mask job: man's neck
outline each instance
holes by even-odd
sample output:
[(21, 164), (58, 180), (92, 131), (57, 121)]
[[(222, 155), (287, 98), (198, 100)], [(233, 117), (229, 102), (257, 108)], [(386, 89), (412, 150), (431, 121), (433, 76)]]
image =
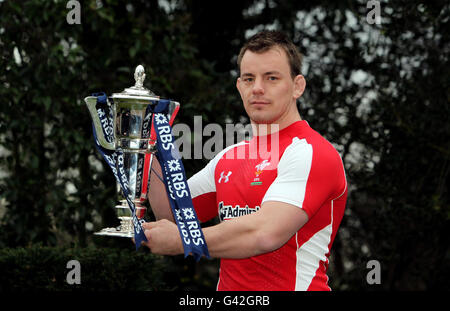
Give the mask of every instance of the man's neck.
[(301, 121), (302, 119), (299, 113), (297, 111), (296, 115), (295, 113), (286, 120), (281, 121), (283, 122), (263, 123), (256, 123), (252, 121), (251, 120), (252, 132), (253, 136), (259, 136), (270, 135), (282, 130), (285, 128), (298, 121)]

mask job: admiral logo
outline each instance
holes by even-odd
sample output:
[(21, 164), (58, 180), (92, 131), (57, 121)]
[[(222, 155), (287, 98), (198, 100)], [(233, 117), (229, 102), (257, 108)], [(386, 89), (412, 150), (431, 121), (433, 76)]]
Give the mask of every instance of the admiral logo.
[(237, 205), (234, 207), (231, 205), (224, 205), (223, 201), (222, 200), (219, 204), (219, 217), (220, 221), (228, 220), (230, 219), (239, 217), (245, 215), (251, 214), (258, 211), (260, 209), (260, 205), (253, 208), (250, 208), (247, 204), (243, 207)]

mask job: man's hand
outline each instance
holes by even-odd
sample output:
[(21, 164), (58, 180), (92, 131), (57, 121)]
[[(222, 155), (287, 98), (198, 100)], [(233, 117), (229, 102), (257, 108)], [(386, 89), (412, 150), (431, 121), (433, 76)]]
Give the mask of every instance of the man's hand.
[(169, 220), (164, 219), (154, 222), (147, 222), (142, 225), (145, 234), (147, 238), (148, 242), (143, 242), (143, 244), (149, 248), (152, 253), (163, 255), (174, 255), (183, 254), (184, 252), (183, 246), (181, 240), (179, 231), (177, 225)]

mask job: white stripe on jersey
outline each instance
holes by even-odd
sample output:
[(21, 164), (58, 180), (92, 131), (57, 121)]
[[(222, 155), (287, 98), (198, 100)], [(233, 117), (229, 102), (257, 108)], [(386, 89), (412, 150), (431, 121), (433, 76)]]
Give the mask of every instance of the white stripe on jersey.
[(312, 145), (307, 142), (306, 139), (300, 139), (294, 137), (291, 144), (286, 148), (280, 160), (277, 168), (278, 172), (278, 175), (265, 194), (262, 200), (261, 205), (266, 201), (278, 201), (294, 205), (302, 208), (306, 190), (307, 183), (311, 167), (313, 152)]
[[(329, 251), (328, 245), (329, 245), (332, 233), (333, 218), (331, 218), (331, 223), (316, 233), (296, 251), (296, 276), (295, 291), (306, 291), (310, 285), (315, 275), (321, 261), (325, 262), (327, 259), (326, 255)], [(333, 215), (333, 204), (332, 202), (331, 211), (331, 215)]]

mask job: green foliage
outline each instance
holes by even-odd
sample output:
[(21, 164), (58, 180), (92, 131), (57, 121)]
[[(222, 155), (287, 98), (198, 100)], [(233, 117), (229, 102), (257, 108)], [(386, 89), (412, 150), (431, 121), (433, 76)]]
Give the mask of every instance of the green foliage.
[[(38, 290), (59, 291), (157, 291), (170, 289), (164, 279), (165, 274), (171, 273), (171, 268), (161, 258), (142, 251), (137, 252), (132, 249), (118, 249), (104, 248), (100, 249), (88, 248), (71, 248), (34, 246), (29, 248), (5, 248), (0, 250), (0, 291), (34, 291)], [(71, 260), (77, 260), (80, 264), (80, 284), (68, 284), (67, 275), (74, 268), (66, 264)]]

